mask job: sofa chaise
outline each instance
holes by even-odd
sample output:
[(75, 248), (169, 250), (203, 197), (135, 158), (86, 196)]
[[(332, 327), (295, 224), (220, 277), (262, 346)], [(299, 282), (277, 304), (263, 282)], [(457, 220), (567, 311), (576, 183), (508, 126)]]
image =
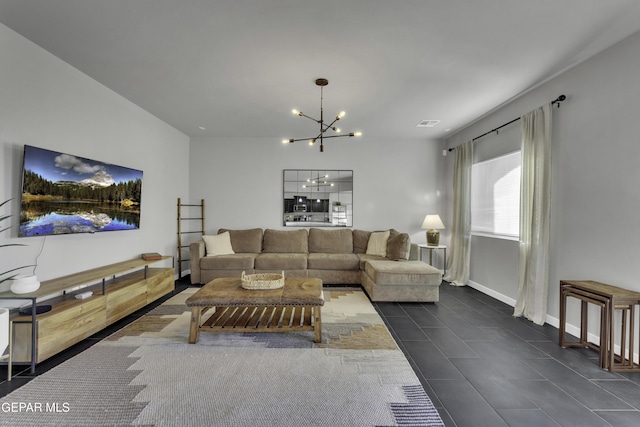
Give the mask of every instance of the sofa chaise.
[(284, 271), (285, 277), (309, 277), (320, 278), (324, 284), (362, 285), (372, 301), (408, 301), (435, 302), (439, 300), (439, 287), (443, 277), (439, 270), (418, 260), (418, 247), (410, 241), (408, 234), (390, 230), (373, 232), (347, 229), (322, 229), (318, 228), (287, 230), (253, 228), (240, 230), (220, 229), (217, 235), (205, 235), (201, 240), (190, 244), (191, 283), (204, 284), (216, 278), (229, 277), (240, 277), (243, 271), (247, 274)]

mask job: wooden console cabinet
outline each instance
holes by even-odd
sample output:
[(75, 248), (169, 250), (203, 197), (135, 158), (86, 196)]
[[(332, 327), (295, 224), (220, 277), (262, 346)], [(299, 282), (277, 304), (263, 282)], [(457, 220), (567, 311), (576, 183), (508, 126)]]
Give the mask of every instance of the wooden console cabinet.
[[(10, 319), (13, 326), (12, 340), (10, 347), (12, 363), (30, 364), (33, 373), (37, 364), (90, 336), (174, 290), (174, 268), (149, 268), (149, 264), (161, 261), (153, 260), (134, 259), (105, 266), (42, 282), (40, 287), (36, 292), (18, 295), (11, 292), (0, 292), (0, 300), (7, 299), (30, 300), (32, 305), (52, 305), (51, 311), (41, 314), (24, 316), (17, 313)], [(75, 295), (92, 290), (93, 295), (84, 299), (77, 299)], [(161, 260), (165, 260), (173, 258), (165, 255)], [(52, 298), (42, 299), (53, 295), (57, 295)]]

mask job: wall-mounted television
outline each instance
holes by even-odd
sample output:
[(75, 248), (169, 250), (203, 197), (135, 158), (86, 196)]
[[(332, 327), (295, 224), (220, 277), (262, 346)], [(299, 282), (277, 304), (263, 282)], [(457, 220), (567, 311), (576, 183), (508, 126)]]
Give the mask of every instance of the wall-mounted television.
[(79, 233), (90, 233), (110, 231), (139, 229), (143, 172), (142, 171), (46, 149), (25, 145), (24, 152), (19, 237)]

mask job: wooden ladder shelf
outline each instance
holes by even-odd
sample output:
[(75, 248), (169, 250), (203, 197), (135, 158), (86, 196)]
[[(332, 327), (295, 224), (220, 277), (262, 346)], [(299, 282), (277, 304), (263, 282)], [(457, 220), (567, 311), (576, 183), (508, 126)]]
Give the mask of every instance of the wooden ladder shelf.
[[(183, 251), (188, 252), (190, 241), (188, 242), (183, 241), (183, 235), (195, 234), (204, 235), (205, 231), (205, 203), (204, 199), (201, 199), (200, 204), (183, 204), (180, 198), (177, 199), (177, 256), (178, 278), (182, 278), (182, 263), (190, 261), (189, 257), (183, 255)], [(183, 221), (200, 221), (200, 230), (194, 230), (190, 227), (185, 231), (183, 228)], [(187, 208), (187, 212), (189, 212), (189, 208), (195, 208), (195, 207), (199, 208), (200, 212), (192, 212), (195, 216), (188, 215), (186, 216), (183, 215), (183, 208)]]

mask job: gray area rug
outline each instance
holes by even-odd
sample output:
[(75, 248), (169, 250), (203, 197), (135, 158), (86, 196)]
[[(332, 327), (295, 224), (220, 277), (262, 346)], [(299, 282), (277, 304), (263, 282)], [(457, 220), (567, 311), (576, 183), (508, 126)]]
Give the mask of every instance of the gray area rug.
[(190, 312), (183, 301), (198, 289), (188, 289), (112, 336), (37, 378), (0, 400), (0, 425), (13, 426), (53, 425), (82, 426), (389, 426), (397, 425), (436, 426), (444, 425), (407, 361), (365, 295), (359, 290), (325, 290), (326, 303), (323, 309), (323, 343), (313, 343), (313, 333), (202, 333), (197, 344), (187, 344)]

